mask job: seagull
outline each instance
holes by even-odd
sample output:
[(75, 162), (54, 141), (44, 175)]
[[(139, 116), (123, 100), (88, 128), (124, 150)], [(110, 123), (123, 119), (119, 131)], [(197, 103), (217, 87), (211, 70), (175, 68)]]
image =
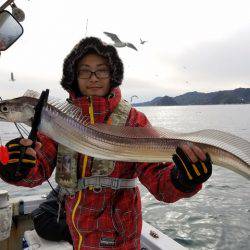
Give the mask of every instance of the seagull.
[(123, 42), (119, 39), (117, 35), (112, 33), (106, 32), (102, 32), (106, 35), (111, 38), (114, 42), (114, 44), (112, 44), (116, 47), (126, 47), (126, 46), (133, 49), (137, 51), (137, 48), (131, 43), (127, 42)]
[(142, 45), (148, 41), (142, 40), (140, 37), (140, 44), (142, 44)]
[(133, 98), (139, 99), (140, 98), (136, 95), (133, 95), (130, 97), (130, 101), (132, 104)]
[(11, 76), (10, 81), (15, 81), (14, 74), (15, 73), (11, 72)]

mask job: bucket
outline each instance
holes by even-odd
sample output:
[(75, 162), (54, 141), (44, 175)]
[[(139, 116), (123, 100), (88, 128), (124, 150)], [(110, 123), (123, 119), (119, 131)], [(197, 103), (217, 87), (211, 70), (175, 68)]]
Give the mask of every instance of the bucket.
[(10, 203), (9, 202), (9, 198), (8, 191), (4, 190), (0, 190), (0, 241), (2, 241), (8, 238), (10, 235), (12, 220), (12, 207)]

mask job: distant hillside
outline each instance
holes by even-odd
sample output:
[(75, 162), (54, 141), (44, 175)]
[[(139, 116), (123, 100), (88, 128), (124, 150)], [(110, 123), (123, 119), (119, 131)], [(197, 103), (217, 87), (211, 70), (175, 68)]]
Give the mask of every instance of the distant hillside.
[(151, 101), (138, 104), (135, 104), (139, 106), (142, 104), (142, 106), (169, 106), (178, 105), (178, 104), (174, 99), (174, 98), (166, 96), (162, 97), (157, 97), (152, 100)]
[(157, 97), (150, 101), (146, 102), (133, 104), (135, 106), (159, 106), (182, 105), (204, 105), (227, 104), (250, 104), (250, 88), (236, 88), (238, 89), (230, 90), (218, 91), (209, 93), (195, 92), (197, 91), (191, 92), (185, 93), (185, 94), (174, 97), (165, 96), (163, 97)]

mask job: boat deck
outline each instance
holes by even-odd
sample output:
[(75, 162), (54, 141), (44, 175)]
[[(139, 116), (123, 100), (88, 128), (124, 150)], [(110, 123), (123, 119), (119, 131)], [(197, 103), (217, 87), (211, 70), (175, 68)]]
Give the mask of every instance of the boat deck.
[[(18, 250), (22, 249), (22, 240), (24, 236), (25, 231), (30, 231), (34, 229), (33, 223), (31, 219), (30, 213), (35, 209), (45, 200), (46, 196), (37, 195), (33, 196), (26, 196), (10, 199), (13, 209), (13, 219), (10, 237), (0, 243), (0, 250)], [(147, 223), (148, 222), (143, 221), (143, 225), (141, 239), (141, 250), (182, 250), (187, 249), (157, 229)], [(47, 250), (49, 245), (52, 244), (53, 246), (53, 242), (45, 241), (41, 238), (38, 240), (42, 241), (45, 245), (44, 247), (39, 247), (39, 250)], [(69, 248), (64, 248), (60, 247), (60, 250), (66, 250)], [(26, 233), (26, 237), (28, 237), (28, 233)], [(56, 249), (55, 247), (52, 249)]]

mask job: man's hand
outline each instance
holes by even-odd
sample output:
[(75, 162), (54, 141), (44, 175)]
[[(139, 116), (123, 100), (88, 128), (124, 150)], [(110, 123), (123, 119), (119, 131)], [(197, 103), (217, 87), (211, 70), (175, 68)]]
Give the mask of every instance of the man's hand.
[(20, 144), (28, 148), (26, 150), (25, 152), (26, 154), (34, 157), (35, 159), (36, 157), (36, 151), (37, 151), (41, 148), (42, 144), (39, 142), (35, 142), (35, 146), (34, 150), (32, 147), (28, 147), (32, 145), (33, 145), (33, 141), (29, 139), (24, 139), (24, 138), (20, 140)]
[(40, 149), (41, 147), (41, 143), (36, 141), (34, 150), (31, 146), (34, 143), (29, 139), (25, 139), (17, 138), (8, 142), (6, 145), (9, 155), (9, 160), (7, 164), (5, 165), (1, 165), (0, 163), (0, 172), (2, 177), (8, 181), (19, 181), (26, 177), (28, 174), (31, 168), (33, 168), (36, 164), (36, 151)]
[(184, 143), (181, 147), (177, 147), (176, 152), (173, 156), (173, 160), (175, 164), (175, 166), (172, 171), (171, 175), (174, 183), (177, 188), (183, 191), (189, 191), (195, 188), (196, 185), (204, 182), (211, 176), (212, 172), (212, 162), (208, 153), (204, 153), (202, 149), (192, 144), (189, 145)]

